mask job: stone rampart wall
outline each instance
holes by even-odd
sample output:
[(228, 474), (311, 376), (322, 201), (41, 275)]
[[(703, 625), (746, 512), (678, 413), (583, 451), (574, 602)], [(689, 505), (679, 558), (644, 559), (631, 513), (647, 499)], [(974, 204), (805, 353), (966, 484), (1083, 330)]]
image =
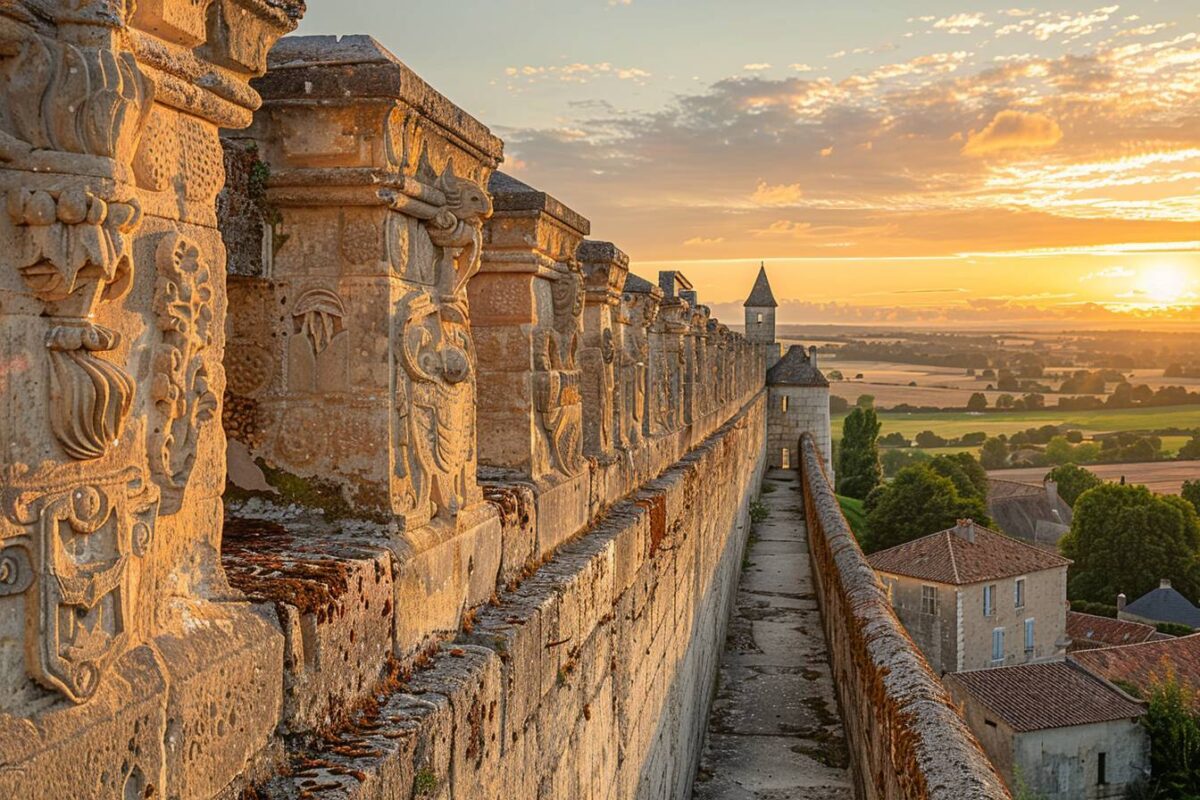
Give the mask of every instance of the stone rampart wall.
[[(689, 794), (749, 525), (748, 508), (762, 478), (765, 399), (760, 391), (738, 414), (666, 472), (610, 511), (585, 534), (559, 549), (540, 569), (475, 613), (458, 639), (423, 653), (417, 672), (399, 671), (365, 702), (349, 708), (336, 728), (292, 750), (286, 774), (256, 787), (260, 798), (354, 798), (435, 797), (447, 800), (490, 800), (494, 798), (685, 798)], [(323, 626), (339, 626), (345, 598), (335, 600)]]
[(1012, 797), (954, 706), (950, 697), (900, 623), (887, 600), (886, 594), (851, 532), (824, 471), (823, 458), (810, 434), (799, 440), (801, 474), (814, 576), (860, 797), (866, 800), (925, 800), (1001, 800)]

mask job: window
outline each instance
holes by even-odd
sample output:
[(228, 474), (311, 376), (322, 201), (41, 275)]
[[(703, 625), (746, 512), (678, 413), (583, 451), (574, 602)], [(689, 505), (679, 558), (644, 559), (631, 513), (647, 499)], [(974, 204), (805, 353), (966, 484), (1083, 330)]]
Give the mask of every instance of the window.
[(757, 324), (762, 324), (763, 322), (763, 314), (761, 313), (757, 313), (756, 316), (756, 320)]
[(1104, 785), (1108, 783), (1106, 773), (1106, 753), (1101, 751), (1098, 755), (1097, 772), (1097, 785)]
[(1005, 631), (1003, 627), (993, 629), (992, 640), (992, 660), (995, 662), (1000, 662), (1004, 660), (1004, 641)]
[(1035, 621), (1032, 617), (1024, 621), (1024, 647), (1026, 655), (1034, 652), (1035, 646)]
[(785, 394), (781, 399), (781, 411), (786, 414), (788, 410), (789, 401), (789, 397)]
[(929, 615), (937, 615), (937, 587), (934, 586), (922, 585), (922, 612)]
[(790, 452), (789, 448), (783, 448), (781, 452), (781, 462), (780, 467), (783, 469), (790, 469)]
[(1025, 606), (1025, 578), (1016, 578), (1014, 586), (1014, 606), (1019, 609)]
[(995, 612), (995, 595), (996, 585), (988, 585), (984, 587), (983, 604), (983, 612), (984, 616), (992, 616)]

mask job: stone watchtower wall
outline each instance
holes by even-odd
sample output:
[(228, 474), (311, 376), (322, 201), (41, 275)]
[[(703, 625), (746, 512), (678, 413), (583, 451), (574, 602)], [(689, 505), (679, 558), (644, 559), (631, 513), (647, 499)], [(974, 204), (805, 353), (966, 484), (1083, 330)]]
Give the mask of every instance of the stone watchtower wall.
[(589, 221), (551, 196), (496, 173), (503, 143), (368, 37), (276, 39), (294, 27), (304, 5), (277, 0), (91, 0), (0, 3), (0, 179), (8, 213), (1, 215), (0, 338), (6, 366), (0, 395), (0, 797), (102, 798), (685, 797), (691, 781), (765, 448), (764, 358), (689, 296), (638, 292), (626, 255), (610, 243), (586, 241)]

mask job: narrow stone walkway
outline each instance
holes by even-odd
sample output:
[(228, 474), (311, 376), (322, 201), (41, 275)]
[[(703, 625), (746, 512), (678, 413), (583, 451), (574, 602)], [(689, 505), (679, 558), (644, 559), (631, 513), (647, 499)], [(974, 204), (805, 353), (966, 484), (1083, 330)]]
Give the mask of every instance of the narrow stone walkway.
[(798, 476), (795, 471), (773, 470), (765, 477), (761, 501), (770, 512), (766, 520), (754, 526), (744, 563), (735, 607), (720, 668), (719, 685), (709, 721), (706, 742), (693, 791), (693, 800), (853, 800), (847, 751), (811, 574)]

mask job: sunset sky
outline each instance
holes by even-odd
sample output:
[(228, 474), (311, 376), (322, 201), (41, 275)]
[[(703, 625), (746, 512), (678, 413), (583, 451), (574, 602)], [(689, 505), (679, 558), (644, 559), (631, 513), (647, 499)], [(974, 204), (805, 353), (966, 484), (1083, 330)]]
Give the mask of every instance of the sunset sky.
[(1200, 5), (1194, 0), (1032, 3), (764, 0), (459, 0), (455, 3), (311, 0), (300, 33), (371, 33), (431, 83), (506, 140), (506, 171), (562, 200), (592, 220), (594, 238), (611, 240), (631, 254), (635, 270), (649, 276), (667, 266), (684, 270), (719, 316), (735, 322), (760, 258), (768, 264), (784, 322), (1012, 322), (1032, 320), (1113, 324), (1129, 319), (1200, 323)]

